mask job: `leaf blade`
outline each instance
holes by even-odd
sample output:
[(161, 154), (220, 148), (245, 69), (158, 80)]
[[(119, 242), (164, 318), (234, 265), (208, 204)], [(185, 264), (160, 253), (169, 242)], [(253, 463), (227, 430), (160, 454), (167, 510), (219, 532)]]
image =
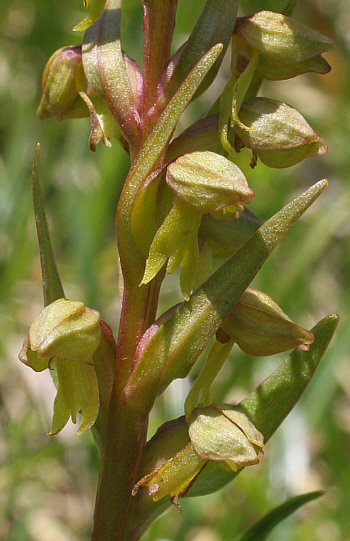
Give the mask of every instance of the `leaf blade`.
[(35, 148), (35, 156), (32, 174), (32, 182), (33, 202), (35, 218), (40, 254), (43, 287), (44, 303), (45, 306), (64, 296), (64, 291), (56, 265), (48, 228), (43, 202), (38, 170), (39, 164), (40, 144), (38, 143)]
[(297, 496), (288, 500), (275, 508), (257, 522), (236, 540), (239, 541), (265, 541), (272, 529), (282, 521), (298, 510), (302, 506), (322, 496), (324, 493), (322, 490), (313, 492)]

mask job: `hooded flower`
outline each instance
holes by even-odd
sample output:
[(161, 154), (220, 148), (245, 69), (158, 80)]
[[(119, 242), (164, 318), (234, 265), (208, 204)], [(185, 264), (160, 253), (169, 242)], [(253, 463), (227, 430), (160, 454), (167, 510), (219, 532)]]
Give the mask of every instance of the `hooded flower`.
[(166, 448), (168, 444), (174, 450), (174, 438), (168, 437), (164, 440), (164, 430), (161, 434), (163, 443), (161, 447), (157, 440), (161, 438), (156, 433), (154, 451), (159, 451), (165, 458), (153, 463), (154, 471), (144, 476), (134, 487), (133, 494), (135, 495), (140, 488), (147, 487), (149, 495), (155, 502), (170, 494), (172, 502), (179, 508), (178, 498), (185, 496), (199, 474), (209, 461), (214, 461), (225, 470), (236, 471), (243, 467), (258, 464), (263, 456), (263, 436), (254, 426), (246, 414), (237, 407), (224, 404), (214, 404), (204, 407), (198, 407), (193, 410), (188, 422), (188, 428), (189, 442), (185, 445), (188, 436), (184, 425), (178, 423), (175, 427), (176, 437), (184, 447), (169, 458)]
[(55, 434), (63, 428), (71, 417), (75, 424), (77, 415), (81, 411), (82, 417), (78, 434), (91, 427), (95, 422), (99, 408), (99, 400), (97, 380), (93, 363), (93, 356), (100, 342), (101, 334), (99, 313), (84, 306), (83, 302), (76, 302), (61, 298), (46, 306), (35, 319), (32, 324), (27, 338), (19, 355), (20, 360), (37, 372), (50, 368), (57, 391), (54, 407), (53, 420), (50, 435)]

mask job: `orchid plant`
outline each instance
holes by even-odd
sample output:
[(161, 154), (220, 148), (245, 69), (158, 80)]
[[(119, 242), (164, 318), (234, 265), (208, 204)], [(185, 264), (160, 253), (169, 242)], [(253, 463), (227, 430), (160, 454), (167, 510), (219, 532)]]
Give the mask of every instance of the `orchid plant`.
[[(50, 434), (59, 433), (70, 419), (75, 423), (80, 414), (79, 433), (91, 428), (100, 453), (100, 469), (92, 534), (92, 541), (137, 541), (149, 525), (172, 503), (180, 509), (181, 498), (211, 493), (231, 481), (246, 467), (260, 463), (267, 442), (294, 406), (308, 384), (336, 328), (337, 316), (330, 315), (308, 330), (293, 322), (268, 294), (249, 287), (257, 272), (283, 237), (328, 186), (323, 179), (263, 223), (247, 208), (254, 195), (245, 176), (234, 161), (242, 148), (250, 149), (252, 169), (260, 162), (275, 168), (289, 167), (309, 157), (324, 154), (328, 148), (299, 112), (288, 104), (257, 95), (264, 80), (285, 80), (307, 72), (326, 73), (331, 69), (322, 54), (334, 50), (334, 43), (291, 17), (297, 2), (290, 0), (282, 13), (264, 11), (238, 18), (239, 0), (208, 0), (188, 40), (172, 55), (171, 50), (178, 0), (142, 0), (144, 15), (143, 70), (124, 52), (120, 39), (122, 0), (84, 0), (90, 14), (74, 29), (85, 33), (81, 46), (66, 46), (52, 54), (44, 70), (38, 116), (43, 119), (91, 117), (90, 148), (94, 152), (100, 140), (109, 147), (116, 140), (129, 155), (131, 164), (116, 211), (116, 228), (121, 312), (117, 337), (97, 311), (76, 300), (66, 299), (55, 263), (41, 195), (38, 172), (39, 148), (37, 144), (33, 175), (33, 196), (43, 276), (44, 308), (34, 320), (18, 358), (35, 371), (49, 369), (57, 390)], [(267, 356), (293, 349), (286, 361), (239, 404), (213, 403), (210, 388), (235, 343), (250, 356)], [(207, 358), (187, 397), (183, 417), (165, 422), (147, 442), (148, 419), (155, 400), (176, 378), (186, 378), (202, 352)], [(231, 73), (221, 93), (208, 112), (175, 138), (174, 133), (184, 109), (211, 85), (229, 48)], [(320, 493), (312, 493), (288, 501), (251, 528), (240, 539), (264, 539), (274, 524)], [(159, 316), (158, 309), (161, 287), (165, 277), (178, 269), (183, 301)]]

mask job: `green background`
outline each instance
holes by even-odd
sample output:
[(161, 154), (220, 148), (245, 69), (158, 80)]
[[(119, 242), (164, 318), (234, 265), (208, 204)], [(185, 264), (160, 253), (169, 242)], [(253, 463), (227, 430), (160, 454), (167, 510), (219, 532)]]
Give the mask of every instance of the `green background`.
[[(30, 323), (43, 305), (39, 262), (31, 200), (31, 171), (35, 142), (41, 142), (40, 176), (54, 247), (67, 298), (83, 300), (87, 305), (100, 310), (103, 318), (117, 331), (118, 295), (114, 225), (116, 203), (129, 165), (127, 156), (115, 143), (110, 150), (100, 144), (95, 155), (88, 150), (89, 120), (63, 121), (39, 121), (34, 114), (40, 99), (41, 73), (49, 56), (60, 46), (81, 43), (82, 36), (70, 30), (85, 16), (81, 0), (16, 0), (0, 3), (0, 538), (9, 541), (88, 541), (99, 460), (90, 434), (76, 437), (76, 427), (70, 425), (58, 436), (48, 439), (54, 389), (49, 374), (35, 374), (18, 362), (17, 355)], [(250, 207), (262, 220), (268, 218), (284, 204), (320, 178), (330, 178), (330, 187), (277, 248), (253, 284), (272, 296), (292, 319), (308, 329), (329, 312), (340, 314), (340, 323), (335, 337), (303, 399), (267, 446), (262, 465), (247, 469), (232, 484), (212, 496), (183, 500), (181, 516), (175, 507), (154, 524), (144, 539), (182, 541), (232, 541), (238, 533), (288, 497), (323, 488), (327, 494), (282, 524), (270, 536), (271, 541), (348, 541), (350, 537), (350, 430), (349, 297), (350, 257), (349, 242), (350, 170), (349, 133), (350, 109), (349, 52), (350, 2), (346, 0), (301, 0), (294, 16), (337, 42), (337, 51), (326, 57), (334, 69), (326, 76), (306, 75), (286, 82), (264, 84), (261, 94), (285, 101), (299, 110), (328, 145), (329, 154), (303, 162), (287, 170), (271, 170), (260, 164), (251, 172), (249, 152), (241, 152), (238, 161), (256, 195)], [(252, 360), (237, 350), (225, 365), (214, 388), (214, 400), (232, 402), (240, 399), (279, 364), (280, 356)], [(124, 0), (122, 33), (123, 47), (130, 56), (141, 62), (142, 32), (142, 10), (139, 0)], [(163, 421), (182, 414), (188, 381), (176, 381), (157, 403), (149, 425), (151, 434)], [(179, 0), (174, 50), (185, 41), (205, 1), (201, 0)], [(209, 107), (229, 74), (224, 65), (218, 85), (189, 108), (180, 123), (183, 128)], [(242, 15), (263, 9), (282, 10), (284, 1), (241, 1)], [(162, 309), (179, 300), (176, 276), (165, 282)]]

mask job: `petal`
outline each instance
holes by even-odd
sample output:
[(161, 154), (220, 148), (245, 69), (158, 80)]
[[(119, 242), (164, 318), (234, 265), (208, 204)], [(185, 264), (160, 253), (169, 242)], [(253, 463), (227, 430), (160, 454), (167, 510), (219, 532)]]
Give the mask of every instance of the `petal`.
[(94, 367), (90, 365), (82, 363), (76, 363), (63, 359), (56, 359), (57, 381), (57, 393), (54, 405), (54, 413), (50, 435), (58, 433), (67, 423), (70, 416), (75, 424), (77, 415), (80, 411), (82, 415), (80, 427), (77, 434), (80, 434), (92, 426), (96, 420), (99, 408), (99, 398), (97, 380)]

